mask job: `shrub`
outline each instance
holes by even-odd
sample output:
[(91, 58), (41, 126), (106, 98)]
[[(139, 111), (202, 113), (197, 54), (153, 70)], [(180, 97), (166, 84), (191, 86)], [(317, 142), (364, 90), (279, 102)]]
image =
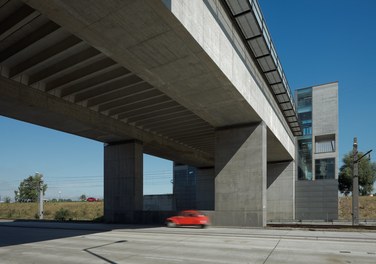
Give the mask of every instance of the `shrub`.
[(7, 218), (13, 218), (14, 215), (16, 211), (14, 210), (16, 209), (9, 209), (7, 213)]
[(47, 210), (44, 211), (44, 216), (50, 216), (51, 215), (51, 211)]
[(63, 208), (60, 208), (59, 210), (55, 212), (55, 215), (54, 219), (57, 220), (62, 221), (71, 220), (72, 215), (73, 215), (71, 211), (67, 209)]
[(105, 220), (103, 215), (98, 217), (97, 217), (91, 220), (94, 222), (96, 222), (103, 223), (104, 221)]

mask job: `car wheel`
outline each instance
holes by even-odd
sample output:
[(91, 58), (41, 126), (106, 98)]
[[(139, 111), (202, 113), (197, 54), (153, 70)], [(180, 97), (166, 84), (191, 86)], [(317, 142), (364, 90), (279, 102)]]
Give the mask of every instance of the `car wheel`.
[(207, 228), (208, 226), (209, 225), (203, 224), (199, 226), (202, 228)]
[(169, 222), (171, 221), (167, 222), (167, 227), (172, 228), (178, 226), (173, 222)]

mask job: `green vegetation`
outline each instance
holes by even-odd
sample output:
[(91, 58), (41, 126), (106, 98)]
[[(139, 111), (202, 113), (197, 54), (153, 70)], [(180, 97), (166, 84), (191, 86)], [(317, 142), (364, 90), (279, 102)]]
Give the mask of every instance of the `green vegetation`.
[[(364, 158), (359, 161), (358, 173), (359, 175), (359, 193), (362, 195), (367, 195), (372, 194), (373, 189), (373, 185), (376, 179), (376, 164), (371, 162), (368, 158)], [(353, 166), (353, 155), (352, 151), (348, 152), (343, 158), (343, 165), (340, 169), (338, 180), (339, 184), (339, 191), (347, 196), (352, 190)], [(364, 155), (360, 151), (358, 155), (358, 159), (359, 158)]]
[(18, 190), (14, 191), (15, 195), (15, 200), (21, 202), (36, 202), (38, 198), (39, 194), (39, 189), (41, 185), (43, 189), (43, 193), (44, 195), (47, 189), (47, 184), (43, 184), (43, 175), (39, 173), (35, 173), (35, 175), (34, 176), (30, 176), (22, 181), (19, 186)]
[(79, 201), (86, 201), (87, 198), (85, 194), (82, 194), (79, 199), (81, 200)]
[(59, 210), (55, 212), (55, 214), (54, 219), (60, 221), (72, 220), (75, 214), (69, 210), (64, 208), (60, 208)]
[[(49, 220), (59, 220), (63, 221), (72, 220), (83, 220), (96, 221), (103, 217), (103, 202), (90, 202), (92, 203), (84, 202), (45, 202), (44, 205), (44, 219)], [(9, 219), (35, 219), (35, 216), (38, 211), (38, 203), (2, 203), (0, 206), (0, 218)]]
[[(46, 202), (44, 205), (44, 219), (51, 220), (69, 221), (70, 220), (79, 220), (100, 221), (103, 217), (103, 202)], [(36, 219), (35, 216), (38, 210), (38, 203), (0, 203), (0, 219)], [(361, 196), (359, 199), (359, 208), (360, 220), (376, 220), (376, 196), (372, 197), (368, 196)], [(351, 211), (352, 197), (341, 197), (339, 200), (339, 219), (344, 220), (351, 220)]]

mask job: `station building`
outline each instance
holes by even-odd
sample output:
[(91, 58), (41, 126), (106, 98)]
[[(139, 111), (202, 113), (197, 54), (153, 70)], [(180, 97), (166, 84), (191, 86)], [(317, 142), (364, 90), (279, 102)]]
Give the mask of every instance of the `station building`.
[(295, 197), (296, 219), (303, 219), (314, 220), (318, 219), (331, 220), (338, 218), (338, 82), (324, 84), (296, 90), (296, 95), (297, 109), (302, 129), (303, 136), (297, 136), (296, 152), (297, 170), (295, 188)]

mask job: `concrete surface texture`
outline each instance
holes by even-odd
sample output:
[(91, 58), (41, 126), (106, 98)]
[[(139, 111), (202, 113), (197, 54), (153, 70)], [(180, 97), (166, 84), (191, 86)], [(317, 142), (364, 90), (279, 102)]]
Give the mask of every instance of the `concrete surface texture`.
[[(241, 95), (241, 99), (236, 104), (248, 103), (260, 120), (264, 121), (274, 137), (280, 142), (291, 157), (295, 157), (295, 149), (292, 135), (279, 109), (264, 80), (239, 36), (235, 27), (228, 16), (220, 1), (184, 1), (172, 0), (170, 6), (171, 11), (184, 26), (184, 27), (193, 37), (202, 50), (207, 54), (214, 63), (213, 72), (220, 71), (223, 78), (221, 85), (226, 92), (221, 94), (221, 98), (209, 107), (214, 107), (219, 104), (224, 104), (220, 107), (222, 111), (237, 113), (237, 110), (234, 105), (228, 104), (228, 93)], [(257, 118), (250, 120), (249, 110), (238, 116), (240, 118), (245, 113), (249, 113), (248, 117), (235, 124), (240, 124), (258, 122)], [(276, 156), (274, 160), (281, 159), (282, 156), (275, 145), (274, 151), (269, 154), (268, 161), (273, 160), (272, 155)], [(197, 95), (203, 100), (201, 91), (197, 91)], [(209, 86), (209, 91), (215, 92), (214, 87)], [(218, 127), (228, 126), (231, 124), (223, 124)], [(285, 155), (284, 159), (289, 159)]]
[[(89, 5), (84, 1), (13, 0), (1, 5), (1, 21), (4, 28), (0, 33), (0, 38), (4, 40), (0, 48), (0, 114), (33, 123), (100, 141), (106, 143), (104, 167), (105, 189), (105, 217), (109, 222), (118, 221), (132, 222), (134, 212), (142, 210), (142, 152), (198, 167), (215, 167), (215, 199), (216, 221), (223, 224), (264, 226), (266, 222), (266, 180), (267, 162), (291, 161), (295, 156), (295, 144), (293, 135), (282, 112), (270, 90), (264, 76), (225, 9), (224, 2), (195, 0), (189, 1), (91, 1)], [(213, 203), (209, 192), (207, 197), (200, 197), (208, 209)], [(260, 27), (255, 20), (253, 27)], [(261, 124), (247, 131), (254, 124)]]
[(104, 157), (104, 212), (105, 220), (111, 222), (134, 223), (134, 211), (143, 211), (143, 159), (142, 144), (139, 142), (128, 142), (121, 144), (109, 145), (105, 146)]
[(288, 220), (295, 219), (295, 161), (286, 161), (288, 162), (272, 163), (268, 163), (267, 168), (267, 220)]
[(216, 155), (215, 159), (216, 163), (215, 170), (215, 217), (213, 220), (216, 225), (235, 226), (266, 226), (266, 177), (266, 127), (264, 123), (260, 123), (252, 126), (220, 130), (216, 132)]
[[(11, 117), (108, 143), (133, 139), (144, 142), (144, 152), (188, 164), (203, 166), (213, 166), (214, 144), (214, 128), (264, 121), (270, 130), (270, 135), (280, 142), (268, 156), (269, 160), (281, 160), (293, 157), (295, 151), (292, 133), (260, 73), (240, 40), (237, 32), (218, 1), (196, 1), (166, 1), (125, 1), (93, 2), (89, 5), (80, 1), (67, 2), (30, 0), (23, 2), (15, 0), (1, 7), (7, 28), (2, 36), (6, 40), (0, 50), (1, 76), (1, 114)], [(25, 17), (12, 15), (26, 13)], [(26, 26), (28, 31), (18, 30)]]
[(0, 224), (0, 251), (1, 263), (5, 264), (16, 263), (131, 263), (193, 263), (258, 263), (277, 264), (284, 263), (295, 264), (308, 263), (312, 264), (333, 263), (375, 264), (376, 260), (376, 232), (351, 232), (306, 230), (210, 228), (206, 229), (188, 228), (145, 227), (93, 224), (80, 224), (17, 222), (2, 222)]
[(312, 129), (313, 135), (317, 135), (338, 134), (338, 82), (315, 86), (312, 87), (312, 122), (313, 124)]
[[(339, 155), (338, 146), (339, 137), (338, 134), (338, 114), (338, 82), (335, 82), (322, 85), (314, 86), (312, 88), (312, 143), (315, 147), (315, 143), (320, 136), (332, 136), (332, 138), (335, 142), (334, 151), (325, 153), (317, 153), (317, 151), (313, 151), (313, 161), (318, 159), (335, 158), (335, 171), (334, 175), (337, 180), (338, 176), (338, 168), (339, 160), (338, 153)], [(313, 174), (316, 179), (316, 174), (315, 169), (313, 169)], [(315, 168), (315, 164), (314, 163), (312, 168)]]

